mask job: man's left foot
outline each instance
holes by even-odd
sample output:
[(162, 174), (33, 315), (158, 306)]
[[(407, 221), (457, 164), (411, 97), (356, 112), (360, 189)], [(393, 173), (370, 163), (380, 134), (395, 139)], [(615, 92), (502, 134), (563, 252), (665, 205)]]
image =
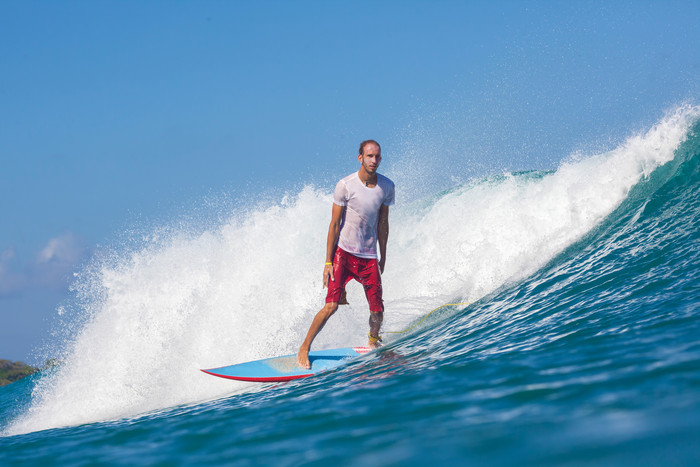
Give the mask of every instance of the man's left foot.
[(382, 346), (382, 341), (381, 336), (380, 336), (376, 338), (372, 337), (371, 333), (368, 334), (369, 339), (368, 342), (368, 346), (373, 349), (376, 349)]

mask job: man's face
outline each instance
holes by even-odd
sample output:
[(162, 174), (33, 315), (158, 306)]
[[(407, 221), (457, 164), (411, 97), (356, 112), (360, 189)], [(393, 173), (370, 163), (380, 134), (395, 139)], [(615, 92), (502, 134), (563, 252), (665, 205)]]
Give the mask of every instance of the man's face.
[(359, 161), (364, 168), (367, 173), (372, 174), (376, 173), (376, 171), (381, 161), (381, 151), (379, 147), (375, 144), (370, 143), (365, 145), (363, 149), (363, 153), (358, 156)]

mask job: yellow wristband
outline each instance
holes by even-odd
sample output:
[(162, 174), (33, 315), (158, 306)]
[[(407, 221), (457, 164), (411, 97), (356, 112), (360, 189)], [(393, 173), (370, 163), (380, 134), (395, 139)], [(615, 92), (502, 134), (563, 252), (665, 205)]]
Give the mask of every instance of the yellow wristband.
[(333, 263), (331, 262), (326, 262), (325, 265), (331, 265), (332, 267)]

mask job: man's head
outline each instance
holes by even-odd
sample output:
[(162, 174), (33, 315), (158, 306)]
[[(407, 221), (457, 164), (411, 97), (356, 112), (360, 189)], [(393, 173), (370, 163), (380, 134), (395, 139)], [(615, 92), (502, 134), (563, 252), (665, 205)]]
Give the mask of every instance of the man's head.
[(365, 140), (360, 145), (358, 159), (366, 172), (372, 175), (375, 174), (378, 167), (381, 161), (381, 149), (379, 143), (373, 140)]

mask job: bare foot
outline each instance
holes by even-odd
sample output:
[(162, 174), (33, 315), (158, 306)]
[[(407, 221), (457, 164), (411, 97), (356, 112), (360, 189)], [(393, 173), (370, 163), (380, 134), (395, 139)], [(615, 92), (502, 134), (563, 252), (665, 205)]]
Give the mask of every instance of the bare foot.
[(298, 363), (302, 368), (309, 369), (311, 368), (311, 366), (308, 356), (309, 351), (306, 349), (300, 348), (297, 355), (297, 361)]
[(379, 340), (373, 342), (372, 340), (369, 340), (368, 345), (369, 348), (373, 349), (377, 349), (381, 347), (382, 345), (381, 341)]

